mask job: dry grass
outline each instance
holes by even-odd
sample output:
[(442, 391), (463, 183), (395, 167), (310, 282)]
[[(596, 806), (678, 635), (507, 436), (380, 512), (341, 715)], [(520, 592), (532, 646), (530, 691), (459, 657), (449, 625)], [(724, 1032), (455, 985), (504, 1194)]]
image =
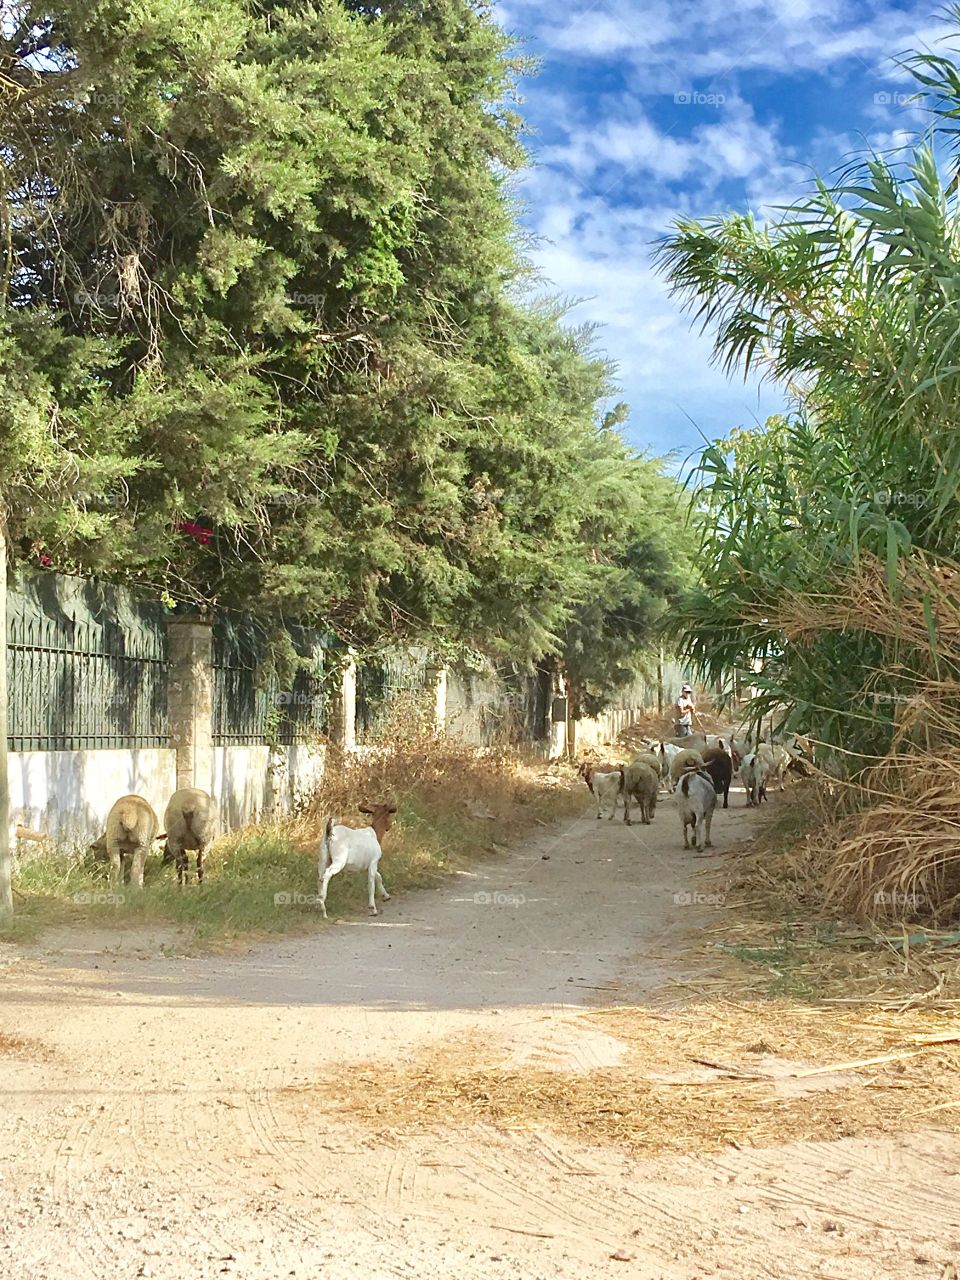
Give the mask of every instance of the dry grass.
[[(624, 1042), (625, 1058), (618, 1067), (574, 1072), (515, 1066), (484, 1037), (429, 1048), (411, 1064), (372, 1062), (320, 1080), (306, 1089), (312, 1109), (318, 1099), (339, 1117), (388, 1134), (485, 1123), (507, 1131), (542, 1125), (585, 1141), (616, 1144), (644, 1154), (712, 1150), (730, 1143), (766, 1147), (793, 1140), (826, 1140), (901, 1130), (923, 1123), (960, 1128), (956, 1083), (960, 1063), (960, 1023), (929, 1014), (912, 1014), (891, 1027), (889, 1018), (833, 1012), (782, 1002), (747, 1005), (723, 1002), (698, 1004), (671, 1012), (616, 1007), (582, 1014), (582, 1022)], [(833, 1072), (802, 1074), (818, 1067), (833, 1067)]]

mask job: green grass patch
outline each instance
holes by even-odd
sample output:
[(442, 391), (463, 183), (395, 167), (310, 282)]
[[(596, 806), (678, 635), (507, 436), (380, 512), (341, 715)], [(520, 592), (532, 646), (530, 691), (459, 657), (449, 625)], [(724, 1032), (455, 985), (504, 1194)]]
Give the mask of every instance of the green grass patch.
[[(25, 944), (36, 940), (49, 926), (70, 926), (130, 930), (161, 926), (179, 931), (175, 950), (210, 950), (276, 936), (309, 933), (341, 918), (367, 917), (367, 877), (344, 872), (332, 879), (327, 896), (328, 921), (323, 920), (316, 901), (318, 849), (326, 813), (336, 812), (352, 825), (364, 824), (355, 807), (364, 797), (384, 792), (382, 782), (359, 776), (351, 803), (340, 788), (336, 808), (321, 794), (308, 811), (286, 822), (250, 828), (219, 840), (206, 858), (204, 886), (178, 886), (173, 866), (162, 867), (159, 850), (147, 858), (143, 892), (129, 885), (112, 887), (106, 866), (85, 851), (50, 851), (21, 863), (15, 877), (15, 916), (13, 926), (0, 937)], [(584, 807), (583, 787), (545, 785), (541, 772), (501, 764), (494, 770), (488, 759), (458, 759), (458, 786), (438, 785), (436, 778), (406, 779), (397, 820), (385, 839), (381, 873), (392, 896), (441, 882), (446, 876), (482, 858), (492, 857), (537, 823), (559, 819)]]

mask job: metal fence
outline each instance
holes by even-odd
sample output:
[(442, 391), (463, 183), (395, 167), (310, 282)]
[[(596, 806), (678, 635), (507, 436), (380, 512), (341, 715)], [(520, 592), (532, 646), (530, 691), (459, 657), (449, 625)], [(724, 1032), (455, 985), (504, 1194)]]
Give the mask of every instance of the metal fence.
[(358, 665), (356, 691), (356, 736), (358, 742), (363, 743), (374, 739), (383, 729), (389, 717), (391, 705), (404, 696), (418, 699), (425, 696), (427, 657), (424, 652), (413, 651), (404, 653), (390, 653), (375, 661), (370, 661)]
[(213, 746), (223, 746), (272, 742), (287, 745), (308, 741), (327, 731), (328, 695), (323, 676), (324, 658), (327, 642), (314, 634), (299, 629), (293, 639), (298, 653), (310, 665), (298, 667), (292, 679), (282, 683), (269, 662), (269, 648), (266, 637), (251, 624), (221, 615), (215, 624), (213, 634)]
[(135, 627), (123, 627), (110, 620), (102, 624), (80, 621), (74, 616), (54, 618), (26, 613), (9, 618), (7, 655), (9, 748), (16, 751), (148, 747), (168, 747), (167, 694), (168, 668), (166, 634), (162, 623), (143, 620)]

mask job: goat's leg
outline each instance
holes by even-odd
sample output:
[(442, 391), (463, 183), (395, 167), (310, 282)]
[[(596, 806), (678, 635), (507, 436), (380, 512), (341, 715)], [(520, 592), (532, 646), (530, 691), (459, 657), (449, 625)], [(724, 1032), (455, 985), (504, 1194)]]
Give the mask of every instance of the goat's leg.
[(378, 868), (376, 871), (376, 881), (377, 887), (383, 900), (390, 900), (391, 895), (387, 891)]
[(346, 859), (344, 858), (335, 862), (331, 862), (324, 873), (320, 886), (319, 903), (322, 914), (326, 919), (327, 914), (325, 904), (328, 886), (331, 878), (343, 869), (346, 864)]
[(686, 819), (682, 819), (682, 827), (684, 843), (684, 848), (687, 849), (690, 847), (688, 841), (688, 823)]
[(136, 885), (136, 887), (142, 890), (144, 886), (144, 867), (147, 851), (145, 846), (140, 846), (133, 852), (131, 860), (131, 883)]
[(204, 873), (204, 850), (202, 847), (196, 851), (197, 880), (198, 885), (202, 885)]
[(711, 827), (713, 812), (711, 809), (705, 816), (704, 822), (703, 824), (705, 828), (705, 843), (706, 847), (712, 847), (711, 834)]
[(368, 893), (369, 913), (374, 916), (379, 914), (375, 899), (376, 875), (376, 868), (375, 864), (371, 863), (368, 873)]
[(185, 850), (179, 848), (176, 853), (176, 865), (178, 885), (183, 888), (188, 875), (188, 858)]
[(118, 848), (110, 851), (111, 873), (111, 882), (114, 886), (123, 884), (122, 867), (122, 857)]
[(624, 821), (625, 825), (632, 825), (630, 798), (630, 793), (625, 789), (623, 793), (624, 813)]

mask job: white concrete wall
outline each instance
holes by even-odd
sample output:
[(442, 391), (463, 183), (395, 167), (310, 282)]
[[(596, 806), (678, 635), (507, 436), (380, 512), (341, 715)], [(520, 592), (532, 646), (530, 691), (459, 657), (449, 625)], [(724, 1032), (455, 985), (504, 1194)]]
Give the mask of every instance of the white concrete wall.
[[(11, 837), (18, 826), (43, 833), (62, 846), (84, 846), (102, 833), (110, 807), (125, 794), (140, 794), (150, 802), (162, 823), (167, 802), (176, 789), (176, 750), (140, 749), (10, 752), (8, 758)], [(325, 749), (300, 745), (285, 747), (272, 756), (269, 746), (252, 745), (214, 748), (210, 791), (220, 806), (223, 830), (233, 830), (251, 821), (291, 812), (318, 785), (324, 773)]]
[(596, 749), (614, 744), (621, 733), (633, 723), (643, 711), (642, 707), (609, 709), (596, 718), (584, 718), (577, 722), (576, 731), (576, 746), (578, 752), (589, 749)]
[(274, 752), (266, 745), (250, 744), (214, 748), (211, 792), (218, 801), (223, 829), (234, 830), (251, 821), (268, 820), (290, 812), (313, 791), (322, 779), (325, 765), (325, 748), (302, 745), (283, 747)]
[(8, 756), (11, 830), (18, 825), (44, 833), (63, 845), (84, 845), (103, 833), (107, 814), (115, 801), (126, 794), (141, 794), (151, 803), (162, 822), (165, 806), (176, 787), (176, 753), (173, 749), (143, 748), (139, 749), (12, 752)]

